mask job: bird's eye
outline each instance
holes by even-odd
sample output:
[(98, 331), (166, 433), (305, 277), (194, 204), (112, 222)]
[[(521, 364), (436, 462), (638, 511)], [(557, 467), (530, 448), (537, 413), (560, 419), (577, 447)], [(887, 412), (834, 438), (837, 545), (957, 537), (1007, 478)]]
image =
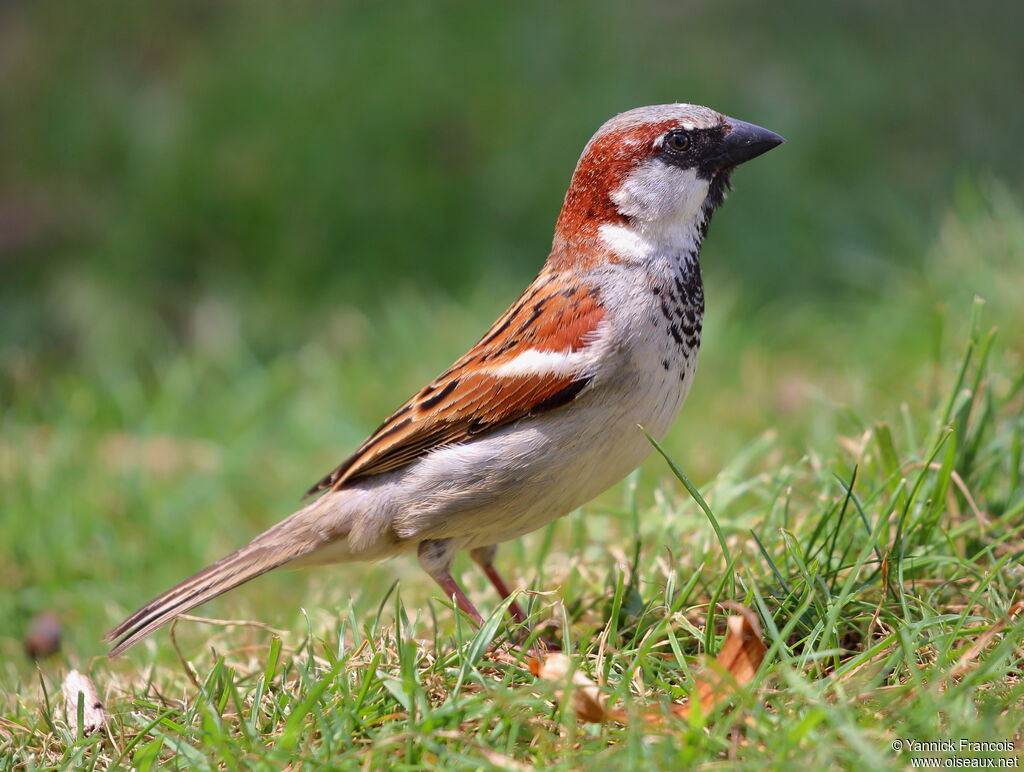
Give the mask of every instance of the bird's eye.
[(687, 132), (680, 130), (674, 130), (666, 135), (664, 142), (664, 146), (670, 151), (675, 152), (682, 152), (688, 149), (690, 142), (690, 137)]

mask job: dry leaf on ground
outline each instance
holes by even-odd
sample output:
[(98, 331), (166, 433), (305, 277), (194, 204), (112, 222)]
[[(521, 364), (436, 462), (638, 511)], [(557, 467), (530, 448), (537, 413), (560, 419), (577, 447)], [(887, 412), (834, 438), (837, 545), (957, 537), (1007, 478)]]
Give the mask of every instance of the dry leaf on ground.
[(40, 659), (56, 653), (60, 649), (61, 635), (61, 625), (59, 617), (54, 612), (43, 612), (34, 617), (23, 640), (24, 649), (27, 655), (33, 659)]
[(96, 688), (91, 679), (76, 670), (72, 669), (65, 678), (62, 688), (68, 725), (74, 734), (78, 735), (78, 703), (81, 695), (83, 709), (82, 714), (82, 734), (86, 735), (99, 730), (103, 725), (105, 718), (103, 707)]
[[(766, 651), (758, 618), (749, 608), (735, 603), (722, 604), (736, 613), (727, 618), (728, 632), (724, 643), (718, 655), (697, 678), (693, 697), (685, 703), (673, 703), (668, 708), (669, 713), (678, 717), (687, 717), (694, 699), (698, 700), (703, 711), (709, 711), (740, 687), (752, 680), (763, 660)], [(542, 680), (565, 684), (572, 672), (572, 708), (578, 719), (594, 723), (615, 722), (628, 723), (628, 714), (620, 708), (609, 709), (606, 705), (607, 698), (595, 683), (574, 666), (570, 658), (562, 654), (551, 654), (540, 660), (531, 660), (531, 672)], [(642, 714), (645, 720), (658, 721), (664, 717), (664, 710), (647, 708)]]

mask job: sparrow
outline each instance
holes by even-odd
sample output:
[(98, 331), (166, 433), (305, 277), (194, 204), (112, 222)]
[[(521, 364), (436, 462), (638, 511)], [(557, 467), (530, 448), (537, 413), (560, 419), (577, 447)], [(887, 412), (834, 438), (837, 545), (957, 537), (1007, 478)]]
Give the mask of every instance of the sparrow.
[[(659, 440), (668, 432), (694, 380), (705, 303), (698, 255), (713, 213), (725, 198), (734, 168), (785, 142), (778, 134), (698, 105), (669, 104), (636, 108), (607, 120), (587, 143), (576, 166), (556, 224), (551, 252), (535, 280), (467, 353), (395, 411), (356, 451), (308, 491), (309, 503), (244, 546), (187, 579), (136, 611), (106, 635), (114, 657), (177, 616), (273, 569), (380, 559), (415, 551), (422, 568), (477, 626), (483, 619), (450, 573), (455, 553), (466, 549), (505, 600), (511, 591), (495, 567), (496, 545), (533, 531), (583, 505), (637, 468), (653, 448), (640, 427)], [(508, 612), (521, 623), (526, 617), (518, 603), (512, 601)]]

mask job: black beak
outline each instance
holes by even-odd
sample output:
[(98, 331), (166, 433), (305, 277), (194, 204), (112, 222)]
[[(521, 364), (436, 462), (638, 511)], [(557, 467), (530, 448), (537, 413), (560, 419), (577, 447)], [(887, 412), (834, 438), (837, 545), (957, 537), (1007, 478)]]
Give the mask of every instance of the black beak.
[(732, 118), (726, 118), (727, 131), (719, 146), (720, 152), (711, 160), (718, 170), (734, 167), (761, 155), (786, 141), (783, 137), (767, 129)]

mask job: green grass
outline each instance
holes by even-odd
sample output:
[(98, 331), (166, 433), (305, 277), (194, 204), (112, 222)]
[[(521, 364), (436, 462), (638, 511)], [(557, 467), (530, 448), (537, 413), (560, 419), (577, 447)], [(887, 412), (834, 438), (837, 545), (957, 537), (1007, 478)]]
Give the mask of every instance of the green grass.
[[(522, 662), (488, 652), (511, 641), (496, 601), (467, 560), (457, 563), (470, 593), (491, 620), (478, 633), (457, 617), (411, 560), (272, 574), (203, 608), (208, 616), (260, 621), (275, 628), (179, 623), (110, 663), (98, 638), (123, 614), (292, 510), (299, 493), (342, 457), (390, 409), (462, 351), (515, 289), (481, 289), (463, 304), (423, 294), (403, 296), (368, 315), (344, 306), (289, 329), (297, 344), (270, 356), (247, 336), (260, 299), (211, 297), (192, 308), (184, 344), (131, 301), (84, 280), (67, 288), (64, 312), (78, 333), (74, 355), (60, 363), (27, 347), (5, 349), (0, 449), (0, 582), (0, 741), (0, 769), (491, 769), (540, 768), (675, 769), (693, 767), (903, 768), (910, 754), (892, 751), (893, 739), (1021, 740), (1023, 623), (1011, 623), (968, 662), (961, 659), (1022, 595), (1024, 531), (1024, 312), (1019, 301), (1024, 254), (1024, 215), (1016, 198), (998, 185), (965, 185), (922, 258), (866, 298), (830, 306), (786, 301), (749, 308), (709, 263), (707, 335), (696, 385), (677, 427), (640, 473), (568, 518), (503, 549), (498, 563), (513, 580), (538, 592), (525, 597), (541, 629), (573, 652), (579, 666), (630, 712), (686, 697), (702, 655), (718, 651), (725, 630), (717, 601), (743, 601), (761, 616), (769, 652), (758, 678), (722, 709), (658, 725), (584, 726)], [(108, 733), (84, 739), (71, 736), (59, 703), (60, 681), (71, 666), (91, 674), (109, 710)], [(34, 667), (21, 652), (20, 636), (35, 613), (58, 612), (66, 633), (61, 654)]]

